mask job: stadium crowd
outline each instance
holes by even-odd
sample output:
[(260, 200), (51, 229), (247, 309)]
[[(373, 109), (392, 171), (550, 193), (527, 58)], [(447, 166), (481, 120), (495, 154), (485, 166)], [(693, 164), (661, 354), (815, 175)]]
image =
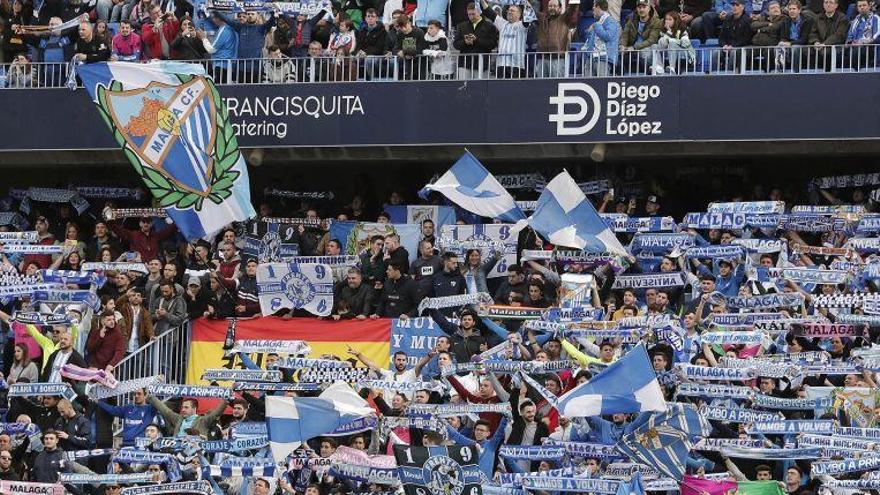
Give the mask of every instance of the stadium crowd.
[[(505, 278), (486, 277), (500, 255), (497, 246), (446, 251), (439, 227), (425, 219), (414, 262), (396, 234), (370, 238), (356, 265), (336, 271), (334, 306), (328, 320), (431, 317), (446, 334), (411, 368), (405, 354), (394, 354), (389, 368), (352, 350), (350, 356), (322, 356), (337, 360), (355, 359), (385, 382), (430, 384), (430, 388), (357, 389), (382, 419), (405, 417), (411, 404), (510, 404), (509, 412), (483, 412), (443, 418), (443, 422), (370, 429), (343, 436), (319, 436), (273, 476), (207, 476), (203, 463), (219, 464), (228, 453), (204, 453), (197, 448), (202, 440), (232, 439), (237, 427), (266, 421), (264, 394), (243, 392), (206, 410), (195, 398), (175, 397), (165, 403), (137, 388), (130, 398), (95, 399), (85, 386), (112, 374), (118, 362), (161, 334), (195, 319), (262, 318), (256, 283), (257, 260), (243, 256), (245, 226), (232, 225), (213, 241), (183, 242), (173, 225), (152, 217), (108, 220), (114, 208), (148, 206), (139, 201), (109, 200), (81, 214), (70, 203), (29, 202), (30, 215), (3, 226), (1, 231), (34, 230), (38, 246), (64, 246), (61, 254), (23, 254), (5, 248), (1, 257), (4, 280), (38, 280), (39, 275), (59, 270), (83, 273), (84, 262), (146, 264), (145, 272), (104, 270), (98, 312), (83, 304), (36, 304), (27, 297), (14, 298), (4, 306), (2, 369), (6, 385), (67, 382), (77, 396), (4, 397), (5, 423), (0, 424), (0, 480), (56, 483), (60, 473), (149, 473), (148, 486), (179, 480), (211, 479), (222, 493), (284, 494), (381, 493), (395, 489), (371, 478), (348, 477), (332, 468), (337, 459), (380, 459), (394, 445), (479, 445), (479, 466), (487, 494), (503, 475), (570, 468), (569, 476), (612, 479), (611, 465), (626, 458), (618, 453), (567, 453), (563, 459), (509, 458), (498, 454), (503, 446), (539, 446), (551, 442), (615, 445), (645, 421), (645, 413), (565, 417), (551, 400), (592, 379), (631, 350), (645, 346), (665, 400), (696, 406), (712, 429), (706, 438), (732, 441), (691, 445), (683, 462), (688, 476), (737, 480), (773, 480), (768, 494), (812, 495), (826, 489), (839, 494), (854, 492), (828, 483), (829, 475), (810, 471), (811, 460), (874, 456), (880, 419), (875, 368), (868, 364), (872, 347), (880, 341), (880, 317), (857, 306), (821, 304), (818, 298), (877, 292), (876, 250), (849, 246), (857, 222), (877, 208), (864, 187), (821, 185), (817, 192), (832, 214), (850, 211), (849, 228), (815, 232), (809, 227), (690, 228), (676, 220), (673, 230), (694, 235), (696, 251), (670, 246), (632, 254), (619, 263), (530, 259), (524, 251), (555, 249), (533, 232), (525, 229)], [(344, 241), (332, 238), (318, 218), (388, 223), (391, 215), (356, 196), (350, 202), (267, 200), (259, 205), (260, 218), (283, 216), (303, 219), (294, 236), (300, 255), (337, 256), (347, 253)], [(591, 274), (581, 298), (596, 331), (625, 329), (624, 321), (637, 321), (629, 330), (594, 338), (530, 325), (535, 313), (518, 309), (558, 307), (565, 299), (565, 276)], [(851, 435), (828, 435), (825, 453), (797, 456), (810, 432), (752, 431), (752, 425), (768, 417), (789, 420), (819, 420), (850, 428)], [(649, 191), (639, 201), (606, 191), (591, 196), (599, 213), (663, 219), (665, 199)], [(504, 362), (561, 362), (565, 365), (524, 376), (461, 366), (484, 359), (493, 348)], [(420, 301), (470, 293), (491, 293), (491, 307), (508, 307), (513, 313), (487, 313), (484, 305), (430, 309), (419, 315)], [(803, 295), (802, 303), (738, 309), (725, 301), (775, 294)], [(846, 281), (815, 283), (785, 277), (786, 269), (821, 268), (846, 274)], [(682, 284), (643, 288), (616, 284), (630, 275), (654, 276), (681, 272)], [(121, 484), (97, 482), (65, 485), (69, 493), (118, 494)], [(824, 338), (788, 321), (828, 328), (832, 322), (858, 329)], [(786, 200), (788, 210), (795, 203), (775, 189), (764, 195), (720, 199), (738, 202)], [(152, 452), (155, 462), (122, 462), (121, 451)], [(239, 457), (269, 458), (267, 446), (236, 452)], [(712, 371), (755, 366), (752, 375), (714, 375)], [(655, 467), (640, 466), (646, 480), (663, 477)], [(91, 371), (86, 377), (71, 376), (65, 364)], [(275, 314), (283, 318), (308, 316), (298, 309)], [(286, 356), (270, 353), (261, 361), (268, 365)], [(250, 368), (257, 359), (242, 352), (240, 359)], [(642, 234), (619, 232), (624, 243)], [(780, 327), (758, 327), (762, 316)], [(837, 479), (859, 479), (858, 472), (846, 472)], [(694, 212), (704, 207), (676, 198)], [(396, 192), (386, 204), (404, 204)], [(184, 443), (159, 442), (171, 436)]]
[[(462, 78), (561, 77), (570, 73), (563, 55), (571, 50), (581, 53), (575, 71), (580, 76), (637, 73), (663, 74), (695, 70), (697, 47), (716, 47), (716, 66), (760, 70), (857, 68), (873, 66), (880, 22), (871, 0), (842, 4), (837, 0), (781, 0), (600, 0), (582, 4), (552, 0), (532, 0), (501, 5), (461, 0), (386, 1), (347, 0), (340, 2), (301, 3), (301, 11), (275, 11), (269, 7), (243, 12), (214, 8), (201, 2), (138, 0), (56, 0), (35, 2), (3, 0), (0, 4), (0, 63), (7, 64), (8, 87), (59, 86), (66, 80), (64, 65), (72, 59), (81, 64), (101, 61), (204, 60), (218, 81), (243, 83), (348, 80), (397, 77), (409, 79)], [(746, 57), (732, 49), (756, 46)], [(53, 67), (38, 67), (33, 62), (50, 62)]]

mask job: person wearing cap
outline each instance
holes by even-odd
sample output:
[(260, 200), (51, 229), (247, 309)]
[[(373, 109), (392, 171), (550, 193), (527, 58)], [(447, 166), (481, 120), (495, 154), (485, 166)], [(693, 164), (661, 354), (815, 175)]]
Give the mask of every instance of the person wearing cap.
[[(733, 15), (733, 0), (713, 0), (712, 8), (702, 13), (701, 17), (695, 17), (691, 23), (691, 38), (699, 38), (703, 43), (710, 38), (719, 38), (719, 44), (725, 45), (720, 41), (719, 30), (726, 19), (730, 19)], [(739, 0), (741, 7), (745, 8), (743, 0)], [(745, 46), (749, 43), (744, 44), (732, 46)], [(751, 12), (750, 4), (747, 13)]]
[[(40, 215), (35, 220), (34, 225), (34, 229), (37, 233), (38, 240), (34, 245), (45, 246), (55, 245), (59, 244), (54, 235), (49, 232), (49, 224), (48, 219), (44, 216)], [(19, 265), (19, 271), (24, 273), (26, 268), (29, 263), (34, 262), (38, 264), (41, 269), (47, 269), (52, 263), (54, 256), (59, 256), (61, 255), (43, 254), (29, 254), (23, 257)]]
[(170, 237), (176, 232), (177, 228), (174, 224), (169, 225), (157, 232), (153, 227), (153, 221), (150, 217), (139, 218), (139, 230), (131, 230), (124, 227), (115, 220), (108, 221), (107, 225), (119, 238), (127, 243), (130, 250), (140, 253), (142, 260), (150, 260), (159, 257), (159, 247), (162, 242)]
[(649, 0), (637, 0), (636, 11), (628, 17), (620, 37), (620, 48), (622, 52), (638, 52), (637, 56), (631, 53), (624, 55), (624, 60), (620, 62), (632, 72), (643, 72), (643, 68), (650, 64), (651, 47), (658, 42), (662, 28), (662, 22), (654, 12)]
[(732, 69), (739, 64), (740, 58), (738, 54), (732, 50), (736, 48), (749, 46), (753, 35), (750, 18), (745, 12), (744, 0), (732, 0), (731, 9), (730, 14), (725, 15), (723, 19), (719, 36), (719, 43), (722, 48), (722, 62), (728, 69)]
[(647, 216), (655, 216), (659, 215), (660, 205), (660, 198), (656, 195), (649, 195), (646, 202), (645, 207), (645, 211)]
[(210, 298), (208, 291), (204, 289), (204, 285), (200, 277), (190, 276), (187, 282), (187, 286), (184, 292), (184, 299), (186, 303), (188, 316), (191, 320), (205, 316), (205, 312), (207, 311)]

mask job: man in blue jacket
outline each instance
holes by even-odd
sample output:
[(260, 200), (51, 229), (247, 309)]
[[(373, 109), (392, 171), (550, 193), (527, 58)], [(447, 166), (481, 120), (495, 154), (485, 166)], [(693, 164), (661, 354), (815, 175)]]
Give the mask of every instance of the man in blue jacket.
[(243, 17), (243, 21), (235, 18), (220, 14), (225, 22), (238, 34), (238, 44), (237, 48), (238, 68), (237, 72), (238, 76), (237, 82), (242, 83), (259, 82), (261, 65), (258, 59), (263, 58), (262, 50), (267, 32), (274, 24), (274, 15), (270, 15), (269, 20), (264, 22), (261, 16), (256, 12), (247, 12)]
[(214, 12), (210, 20), (216, 27), (215, 35), (212, 43), (206, 45), (206, 49), (211, 55), (213, 70), (213, 78), (216, 84), (221, 84), (229, 82), (228, 78), (228, 74), (231, 67), (231, 61), (237, 57), (239, 38), (235, 30), (227, 24), (224, 15)]
[(477, 445), (479, 450), (479, 467), (481, 472), (490, 480), (493, 478), (496, 455), (499, 447), (504, 440), (506, 427), (509, 419), (505, 416), (501, 420), (494, 434), (490, 437), (491, 428), (489, 422), (484, 420), (480, 420), (475, 423), (474, 430), (474, 440), (463, 435), (450, 425), (447, 425), (447, 431), (450, 437), (456, 444), (471, 445)]
[(135, 438), (145, 437), (145, 430), (152, 422), (158, 411), (153, 406), (147, 403), (145, 389), (137, 389), (134, 393), (133, 403), (120, 406), (114, 406), (102, 401), (98, 401), (97, 404), (100, 408), (109, 414), (123, 419), (123, 427), (122, 434), (123, 446), (135, 446)]
[(593, 17), (598, 20), (588, 28), (587, 40), (582, 49), (587, 53), (585, 63), (585, 76), (606, 76), (613, 73), (613, 66), (617, 64), (618, 48), (620, 33), (620, 25), (608, 12), (608, 0), (595, 0), (593, 4)]

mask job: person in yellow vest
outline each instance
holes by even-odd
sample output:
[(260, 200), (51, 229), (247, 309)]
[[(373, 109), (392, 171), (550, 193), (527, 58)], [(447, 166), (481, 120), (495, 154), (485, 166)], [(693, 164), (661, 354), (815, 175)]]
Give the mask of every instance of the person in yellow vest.
[[(47, 358), (53, 353), (59, 349), (59, 343), (61, 335), (66, 331), (65, 325), (53, 325), (52, 330), (49, 337), (42, 334), (37, 326), (30, 324), (26, 324), (26, 331), (37, 343), (40, 347), (42, 351), (41, 370), (45, 367)], [(71, 324), (71, 342), (78, 342), (79, 332), (80, 331), (78, 322)], [(0, 320), (10, 326), (12, 322), (10, 315), (0, 310)]]

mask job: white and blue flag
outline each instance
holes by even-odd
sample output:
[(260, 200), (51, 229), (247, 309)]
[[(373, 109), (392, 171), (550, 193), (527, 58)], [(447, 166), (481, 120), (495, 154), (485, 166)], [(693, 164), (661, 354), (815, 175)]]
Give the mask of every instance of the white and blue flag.
[(309, 263), (268, 263), (257, 265), (257, 291), (262, 314), (272, 314), (282, 309), (303, 309), (317, 316), (329, 316), (333, 307), (333, 276), (331, 267), (325, 264)]
[(549, 182), (539, 198), (536, 211), (526, 220), (518, 223), (517, 228), (523, 228), (526, 223), (552, 243), (556, 245), (580, 249), (591, 252), (606, 252), (625, 257), (628, 253), (567, 171), (563, 171)]
[(644, 345), (640, 344), (598, 374), (591, 380), (565, 393), (556, 400), (556, 408), (563, 417), (585, 417), (618, 413), (628, 413), (650, 411), (667, 411), (667, 405)]
[(214, 84), (201, 65), (176, 62), (156, 62), (148, 64), (123, 62), (82, 64), (77, 71), (103, 119), (110, 128), (122, 150), (153, 195), (187, 239), (210, 238), (231, 222), (244, 221), (256, 215), (251, 202), (247, 167), (238, 146), (233, 127), (227, 120), (225, 105)]
[(371, 407), (360, 407), (324, 398), (310, 398), (275, 396), (266, 396), (266, 411), (267, 433), (271, 450), (276, 462), (283, 462), (289, 454), (309, 439), (329, 433), (344, 425), (373, 414)]
[(426, 185), (418, 194), (425, 199), (430, 191), (437, 191), (462, 208), (475, 214), (512, 223), (525, 219), (525, 215), (516, 204), (514, 199), (497, 180), (470, 152), (466, 152), (451, 168), (433, 184)]

